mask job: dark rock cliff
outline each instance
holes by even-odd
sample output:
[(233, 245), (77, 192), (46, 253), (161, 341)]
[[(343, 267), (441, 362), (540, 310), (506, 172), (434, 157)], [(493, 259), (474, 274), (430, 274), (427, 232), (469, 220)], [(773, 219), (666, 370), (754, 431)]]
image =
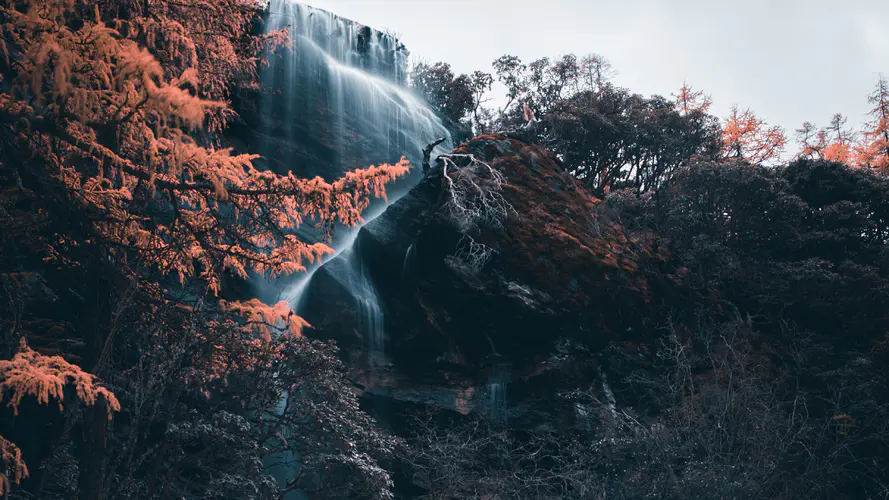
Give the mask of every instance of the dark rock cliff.
[[(473, 139), (439, 161), (413, 190), (360, 230), (350, 259), (339, 257), (315, 273), (300, 311), (314, 325), (313, 336), (336, 339), (352, 361), (357, 380), (369, 394), (390, 401), (433, 403), (466, 413), (473, 408), (488, 412), (492, 403), (520, 410), (526, 401), (547, 399), (547, 394), (595, 378), (595, 351), (612, 341), (632, 339), (646, 327), (646, 312), (653, 298), (665, 295), (672, 284), (668, 267), (669, 253), (644, 234), (632, 235), (620, 226), (594, 216), (597, 201), (563, 170), (553, 153), (511, 137), (487, 135)], [(365, 319), (337, 269), (357, 264), (366, 271), (378, 296), (385, 333), (384, 361), (367, 346)], [(469, 225), (454, 212), (451, 182), (470, 179), (484, 190), (496, 190), (507, 209), (501, 222)], [(503, 176), (498, 185), (484, 175), (488, 165)], [(472, 176), (460, 177), (461, 169), (480, 169)], [(471, 156), (485, 164), (473, 164)], [(572, 346), (584, 346), (574, 353)]]

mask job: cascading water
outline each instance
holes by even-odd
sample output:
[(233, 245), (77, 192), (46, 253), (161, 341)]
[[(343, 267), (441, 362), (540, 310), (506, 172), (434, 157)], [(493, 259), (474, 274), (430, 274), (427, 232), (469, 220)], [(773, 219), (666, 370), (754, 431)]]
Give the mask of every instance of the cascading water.
[[(435, 113), (405, 85), (408, 51), (394, 38), (322, 10), (288, 0), (271, 0), (266, 30), (287, 29), (295, 47), (272, 64), (263, 75), (263, 84), (277, 91), (264, 104), (261, 114), (265, 123), (260, 153), (267, 158), (269, 167), (284, 173), (291, 171), (302, 177), (318, 175), (332, 180), (351, 170), (385, 162), (393, 163), (404, 155), (415, 165), (421, 164), (424, 146), (440, 137), (449, 138), (433, 152), (440, 155), (453, 148), (449, 132)], [(384, 345), (383, 316), (376, 290), (354, 245), (358, 229), (339, 228), (334, 234), (332, 244), (343, 263), (330, 268), (334, 278), (349, 289), (354, 298), (364, 336), (372, 359), (382, 354)], [(283, 297), (298, 312), (314, 270), (286, 286)], [(423, 175), (416, 170), (407, 179), (387, 187), (390, 204), (405, 193)], [(381, 201), (371, 205), (364, 219), (369, 221), (386, 209)], [(310, 228), (299, 231), (304, 238), (320, 238)]]
[(482, 400), (480, 403), (482, 409), (487, 416), (493, 420), (504, 420), (506, 417), (507, 403), (506, 394), (507, 383), (509, 379), (510, 371), (510, 366), (498, 352), (492, 338), (488, 335), (486, 335), (488, 341), (491, 348), (491, 353), (490, 358), (492, 362), (491, 373), (487, 382), (481, 392)]
[[(413, 165), (421, 165), (424, 146), (441, 137), (448, 138), (432, 154), (444, 154), (453, 147), (449, 132), (435, 113), (406, 86), (408, 52), (395, 38), (318, 9), (288, 0), (271, 0), (266, 23), (266, 32), (286, 28), (294, 47), (275, 58), (261, 76), (263, 86), (272, 90), (262, 97), (252, 116), (250, 149), (260, 154), (266, 167), (282, 174), (292, 173), (301, 177), (320, 176), (328, 180), (339, 178), (346, 172), (373, 164), (394, 163), (405, 155)], [(329, 267), (331, 275), (352, 293), (372, 365), (377, 365), (384, 352), (383, 314), (376, 290), (355, 243), (359, 229), (339, 227), (334, 232), (332, 245), (336, 251), (337, 265)], [(256, 283), (255, 293), (264, 302), (273, 303), (283, 294), (297, 313), (316, 267), (284, 284)], [(419, 180), (422, 175), (416, 168), (410, 176), (387, 187), (389, 203), (394, 202)], [(381, 200), (371, 204), (364, 218), (369, 222), (385, 210), (386, 204)], [(298, 231), (302, 238), (317, 241), (322, 235), (306, 225)], [(274, 474), (286, 483), (297, 474), (297, 470), (274, 470)]]
[(279, 93), (270, 99), (263, 114), (279, 117), (267, 123), (276, 129), (267, 135), (265, 149), (273, 153), (281, 140), (302, 144), (295, 156), (303, 152), (312, 165), (277, 165), (301, 175), (320, 175), (326, 178), (336, 178), (346, 171), (373, 163), (396, 162), (403, 154), (419, 165), (424, 145), (449, 134), (441, 121), (429, 107), (405, 86), (408, 52), (396, 39), (321, 10), (288, 0), (271, 0), (267, 24), (268, 31), (286, 28), (294, 43), (294, 50), (273, 63), (263, 75), (263, 83)]
[[(366, 337), (369, 350), (372, 354), (384, 355), (384, 345), (385, 335), (383, 323), (383, 315), (376, 290), (366, 271), (365, 264), (357, 253), (355, 245), (353, 244), (346, 247), (340, 256), (348, 265), (347, 270), (339, 277), (347, 279), (345, 284), (351, 292), (356, 302), (360, 322), (359, 327)], [(380, 359), (370, 359), (375, 364), (379, 363)]]
[(415, 244), (411, 243), (405, 253), (405, 255), (402, 267), (402, 282), (407, 283), (410, 278), (410, 273), (412, 272), (413, 258), (416, 250), (415, 248)]
[(607, 405), (612, 415), (612, 416), (616, 416), (616, 399), (614, 394), (607, 380), (607, 376), (600, 366), (599, 370), (602, 386), (603, 391), (606, 397)]
[(489, 418), (493, 420), (505, 420), (507, 413), (507, 399), (506, 390), (510, 372), (509, 364), (499, 361), (494, 364), (491, 375), (483, 389), (482, 393), (484, 398), (481, 402), (482, 408)]

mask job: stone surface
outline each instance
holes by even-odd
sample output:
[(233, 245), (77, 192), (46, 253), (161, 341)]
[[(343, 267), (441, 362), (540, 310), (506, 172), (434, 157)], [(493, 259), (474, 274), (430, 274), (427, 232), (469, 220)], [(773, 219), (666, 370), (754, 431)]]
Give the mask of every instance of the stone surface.
[[(664, 275), (670, 255), (644, 235), (630, 235), (619, 226), (598, 221), (594, 214), (598, 200), (585, 192), (549, 151), (506, 136), (480, 136), (459, 147), (454, 154), (472, 154), (503, 174), (502, 196), (514, 209), (500, 227), (478, 227), (467, 234), (495, 251), (480, 271), (470, 268), (458, 255), (465, 233), (445, 208), (449, 200), (441, 161), (406, 195), (359, 231), (351, 259), (359, 258), (377, 293), (385, 331), (384, 361), (369, 346), (355, 299), (337, 279), (337, 266), (351, 265), (339, 257), (320, 269), (309, 284), (301, 312), (314, 326), (311, 335), (338, 340), (361, 383), (374, 400), (389, 398), (407, 405), (426, 400), (462, 412), (505, 404), (511, 407), (595, 377), (595, 351), (611, 341), (631, 339), (646, 327), (644, 310), (664, 286), (656, 277)], [(572, 350), (571, 345), (583, 346), (582, 351)]]

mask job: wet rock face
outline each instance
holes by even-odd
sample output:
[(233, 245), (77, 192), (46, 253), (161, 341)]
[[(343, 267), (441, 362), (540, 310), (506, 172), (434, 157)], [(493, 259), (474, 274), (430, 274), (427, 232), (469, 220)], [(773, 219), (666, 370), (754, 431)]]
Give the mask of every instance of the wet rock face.
[[(397, 399), (397, 388), (413, 391), (410, 400), (417, 401), (417, 387), (425, 386), (431, 399), (441, 400), (443, 387), (453, 395), (453, 409), (460, 411), (482, 403), (496, 408), (502, 398), (512, 401), (574, 382), (565, 372), (553, 379), (553, 370), (563, 367), (557, 351), (572, 342), (592, 351), (612, 340), (630, 338), (645, 327), (641, 312), (659, 291), (649, 277), (666, 265), (669, 254), (643, 235), (629, 235), (620, 226), (597, 220), (594, 213), (598, 200), (584, 191), (549, 151), (507, 136), (479, 136), (440, 160), (417, 186), (359, 232), (354, 250), (376, 291), (385, 331), (384, 362), (371, 363), (356, 304), (336, 277), (337, 258), (319, 271), (310, 283), (301, 312), (315, 327), (313, 335), (337, 339), (356, 367), (367, 369), (363, 380), (376, 397), (384, 392)], [(455, 204), (470, 211), (487, 203), (506, 207), (497, 220), (467, 217)], [(455, 202), (454, 189), (462, 184), (468, 189)]]

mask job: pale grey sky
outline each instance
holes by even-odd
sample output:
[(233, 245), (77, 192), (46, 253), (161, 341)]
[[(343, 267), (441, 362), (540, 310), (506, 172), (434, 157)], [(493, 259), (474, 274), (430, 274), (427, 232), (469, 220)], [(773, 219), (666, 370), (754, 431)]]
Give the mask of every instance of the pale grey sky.
[(713, 113), (724, 116), (732, 104), (749, 107), (772, 124), (784, 126), (790, 135), (805, 119), (824, 127), (836, 111), (849, 116), (849, 124), (857, 127), (866, 119), (867, 97), (881, 72), (889, 75), (889, 0), (393, 0), (304, 0), (309, 4), (373, 27), (398, 33), (413, 55), (429, 62), (448, 61), (456, 72), (491, 71), (490, 62), (504, 54), (516, 55), (526, 63), (543, 56), (554, 57), (571, 52), (579, 55), (594, 52), (604, 55), (618, 72), (615, 83), (639, 93), (670, 96), (686, 79), (690, 85), (713, 95)]

